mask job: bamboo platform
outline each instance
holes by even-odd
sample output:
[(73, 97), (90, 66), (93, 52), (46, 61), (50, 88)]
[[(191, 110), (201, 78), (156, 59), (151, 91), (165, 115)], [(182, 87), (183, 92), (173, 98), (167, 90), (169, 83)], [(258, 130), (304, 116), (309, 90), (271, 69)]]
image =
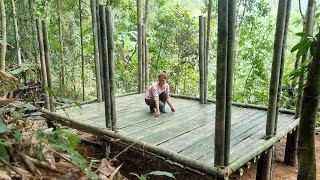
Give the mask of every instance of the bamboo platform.
[(201, 104), (195, 100), (190, 100), (178, 98), (173, 98), (173, 102), (177, 111), (173, 113), (167, 106), (168, 113), (161, 113), (160, 118), (156, 118), (149, 111), (149, 107), (145, 104), (143, 94), (137, 94), (135, 95), (125, 96), (116, 98), (116, 104), (117, 124), (118, 132), (116, 133), (105, 128), (104, 103), (94, 103), (82, 105), (81, 107), (70, 107), (63, 110), (59, 109), (55, 114), (43, 109), (46, 117), (59, 122), (97, 135), (120, 139), (128, 144), (135, 143), (136, 148), (158, 155), (179, 163), (185, 166), (222, 178), (226, 178), (246, 163), (258, 156), (295, 128), (298, 124), (299, 120), (295, 120), (293, 114), (280, 113), (278, 118), (277, 135), (269, 140), (264, 140), (267, 111), (250, 108), (246, 108), (235, 105), (232, 106), (232, 116), (230, 160), (230, 165), (227, 167), (214, 167), (214, 147), (215, 125), (215, 103)]

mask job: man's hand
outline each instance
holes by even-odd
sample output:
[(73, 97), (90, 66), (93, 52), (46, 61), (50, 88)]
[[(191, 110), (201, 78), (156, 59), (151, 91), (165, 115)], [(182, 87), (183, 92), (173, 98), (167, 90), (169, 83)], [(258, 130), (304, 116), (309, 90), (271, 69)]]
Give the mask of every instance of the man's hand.
[(171, 111), (174, 112), (176, 111), (174, 107), (171, 107)]

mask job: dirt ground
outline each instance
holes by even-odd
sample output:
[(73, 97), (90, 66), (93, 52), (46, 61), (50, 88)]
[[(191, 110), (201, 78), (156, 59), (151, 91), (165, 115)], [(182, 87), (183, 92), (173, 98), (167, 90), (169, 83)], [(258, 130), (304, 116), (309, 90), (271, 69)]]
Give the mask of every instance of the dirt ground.
[[(135, 173), (139, 175), (154, 171), (163, 171), (170, 172), (174, 175), (176, 180), (201, 180), (212, 179), (212, 177), (206, 175), (193, 172), (179, 167), (175, 165), (170, 165), (170, 163), (165, 163), (161, 159), (153, 158), (144, 154), (135, 152), (129, 150), (121, 154), (114, 163), (116, 167), (122, 164), (120, 171), (121, 174), (128, 179), (138, 179), (130, 173)], [(284, 155), (285, 149), (285, 137), (280, 142), (276, 144), (277, 152), (277, 156), (274, 161), (273, 166), (273, 180), (297, 180), (297, 167), (291, 167), (283, 164)], [(238, 174), (234, 174), (229, 178), (232, 180), (254, 180), (256, 175), (256, 165), (258, 164), (254, 164), (248, 169), (243, 167), (244, 171), (243, 176), (240, 177)], [(82, 148), (85, 152), (85, 156), (91, 155), (96, 157), (100, 155), (100, 156), (104, 156), (102, 151), (100, 150), (104, 148), (94, 147), (88, 148), (88, 145)], [(316, 150), (317, 172), (317, 179), (320, 179), (320, 135), (316, 135)], [(118, 154), (123, 151), (124, 147), (115, 146), (112, 150), (111, 156), (114, 156)], [(167, 177), (154, 176), (150, 176), (149, 179), (154, 179), (158, 180), (165, 179), (171, 179)]]

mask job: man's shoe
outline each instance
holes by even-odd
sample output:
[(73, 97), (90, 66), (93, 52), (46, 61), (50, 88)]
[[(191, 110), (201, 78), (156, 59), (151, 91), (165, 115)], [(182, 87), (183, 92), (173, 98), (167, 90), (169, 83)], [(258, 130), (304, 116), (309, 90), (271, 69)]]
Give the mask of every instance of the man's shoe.
[(151, 113), (155, 113), (155, 111), (154, 107), (151, 107), (150, 105), (150, 111)]

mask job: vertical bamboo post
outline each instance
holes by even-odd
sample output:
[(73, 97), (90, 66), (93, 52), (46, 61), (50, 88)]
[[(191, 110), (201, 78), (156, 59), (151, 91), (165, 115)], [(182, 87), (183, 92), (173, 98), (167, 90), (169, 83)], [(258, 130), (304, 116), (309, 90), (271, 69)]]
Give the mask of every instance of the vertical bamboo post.
[(228, 29), (228, 1), (222, 0), (218, 0), (218, 38), (217, 42), (218, 44), (217, 54), (217, 58), (216, 93), (216, 105), (215, 138), (215, 143), (214, 164), (217, 166), (224, 166), (224, 156), (225, 134), (225, 119), (226, 97), (226, 75), (227, 55), (227, 51)]
[(225, 125), (225, 138), (224, 161), (224, 165), (227, 166), (229, 165), (230, 145), (231, 129), (231, 122), (232, 100), (232, 94), (233, 76), (234, 54), (235, 44), (235, 40), (236, 12), (236, 0), (229, 0), (228, 3), (228, 37), (227, 58), (227, 68), (226, 89), (226, 104)]
[(142, 50), (142, 0), (137, 0), (137, 29), (138, 39), (137, 37), (138, 45), (138, 92), (141, 93), (143, 92), (143, 84), (142, 86), (143, 81), (142, 62), (143, 59), (142, 54), (143, 56), (142, 52), (143, 48)]
[(115, 93), (115, 89), (114, 70), (114, 49), (113, 30), (113, 25), (112, 10), (111, 6), (106, 7), (107, 31), (108, 51), (108, 55), (109, 71), (110, 91), (110, 98), (111, 110), (112, 130), (115, 131), (117, 130), (117, 126), (116, 125), (117, 121), (116, 114)]
[(101, 92), (102, 100), (103, 102), (105, 99), (104, 95), (105, 95), (104, 87), (103, 74), (103, 69), (102, 46), (101, 38), (100, 23), (100, 14), (99, 10), (100, 0), (95, 0), (96, 2), (96, 9), (97, 25), (97, 30), (98, 34), (97, 35), (98, 39), (99, 55), (100, 72), (101, 85), (101, 89), (102, 93)]
[(199, 83), (200, 91), (200, 95), (199, 100), (201, 104), (204, 104), (204, 58), (205, 60), (204, 51), (204, 18), (203, 16), (199, 16), (199, 69), (200, 79)]
[(144, 31), (145, 29), (143, 23), (141, 26), (141, 41), (142, 49), (141, 47), (142, 61), (141, 65), (142, 69), (142, 81), (143, 79), (141, 86), (142, 84), (142, 90), (144, 93), (145, 89), (145, 72), (146, 74), (145, 70), (146, 66), (145, 68), (145, 43), (144, 39), (145, 41), (144, 34), (145, 34)]
[(94, 45), (94, 53), (95, 67), (96, 83), (97, 99), (97, 103), (102, 102), (102, 93), (101, 84), (100, 69), (99, 50), (98, 30), (97, 23), (97, 18), (96, 13), (97, 15), (96, 8), (96, 0), (91, 0), (91, 8), (92, 22), (92, 26)]
[(209, 0), (208, 5), (207, 25), (206, 28), (207, 28), (206, 32), (206, 36), (205, 41), (206, 41), (205, 56), (205, 71), (204, 88), (204, 96), (205, 102), (207, 102), (208, 96), (208, 68), (209, 60), (210, 42), (211, 25), (211, 21), (212, 5), (212, 0)]
[(279, 78), (279, 82), (277, 98), (276, 113), (275, 121), (274, 134), (278, 133), (277, 132), (278, 116), (281, 96), (282, 90), (282, 80), (284, 68), (285, 61), (286, 57), (287, 41), (288, 28), (290, 19), (291, 4), (291, 0), (287, 0), (287, 5), (285, 21), (284, 34), (283, 41), (283, 45), (281, 55), (280, 71)]
[(55, 111), (54, 100), (52, 85), (51, 71), (50, 67), (50, 63), (49, 46), (49, 40), (48, 36), (47, 25), (46, 20), (42, 20), (43, 36), (44, 54), (45, 59), (46, 71), (47, 75), (48, 87), (51, 91), (50, 93), (49, 91), (50, 108), (51, 111)]
[[(274, 136), (274, 131), (276, 112), (277, 97), (277, 93), (279, 82), (280, 67), (282, 50), (284, 33), (286, 9), (287, 9), (287, 0), (279, 0), (277, 19), (274, 46), (273, 61), (272, 65), (270, 85), (269, 92), (269, 99), (267, 117), (266, 130), (266, 134), (265, 139), (268, 140)], [(264, 156), (261, 170), (257, 172), (257, 177), (261, 176), (263, 180), (269, 180), (271, 177), (272, 167), (272, 163), (273, 147), (270, 147), (267, 151), (267, 153), (262, 155)]]
[(81, 54), (81, 69), (82, 73), (81, 74), (82, 78), (81, 76), (82, 82), (82, 98), (84, 102), (85, 99), (85, 85), (84, 80), (85, 82), (84, 73), (84, 62), (83, 45), (83, 41), (82, 24), (82, 13), (81, 0), (79, 0), (79, 7), (78, 5), (79, 10), (80, 30), (80, 38)]
[(107, 33), (106, 26), (106, 16), (105, 9), (104, 5), (99, 5), (100, 21), (100, 27), (101, 41), (102, 47), (101, 45), (102, 53), (103, 75), (104, 87), (104, 89), (105, 107), (106, 127), (111, 127), (111, 107), (110, 97), (110, 93), (109, 70), (108, 58), (107, 41), (107, 36), (106, 31)]
[(39, 46), (40, 62), (41, 68), (41, 75), (43, 87), (44, 97), (45, 102), (44, 107), (49, 110), (50, 110), (50, 105), (49, 94), (45, 87), (48, 87), (47, 74), (45, 61), (44, 52), (43, 40), (42, 25), (40, 20), (38, 19), (36, 19), (36, 25), (38, 40)]

